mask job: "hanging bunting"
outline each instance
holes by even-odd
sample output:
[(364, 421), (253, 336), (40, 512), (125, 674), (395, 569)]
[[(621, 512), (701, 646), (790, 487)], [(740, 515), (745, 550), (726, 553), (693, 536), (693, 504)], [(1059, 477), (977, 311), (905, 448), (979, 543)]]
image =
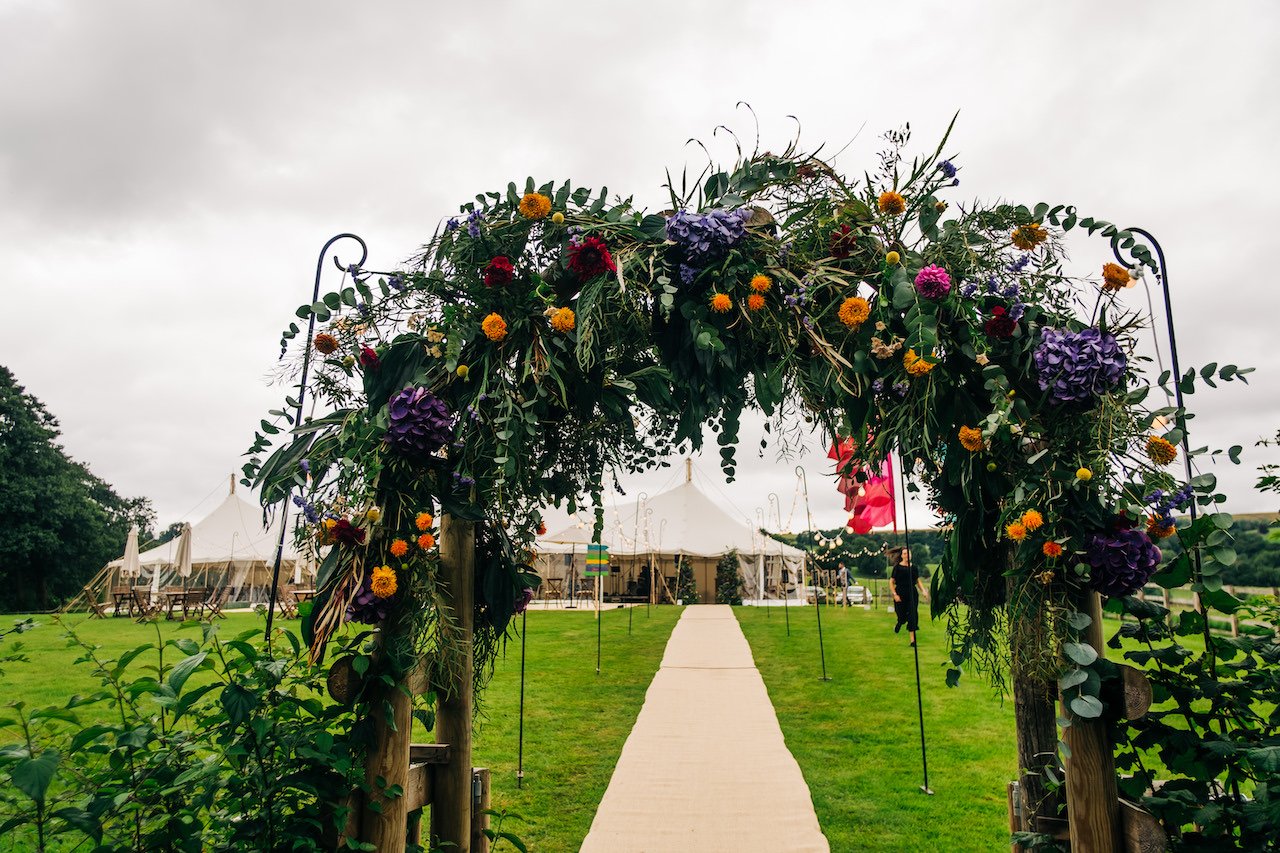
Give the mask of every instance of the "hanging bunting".
[(587, 545), (586, 567), (583, 573), (583, 577), (600, 577), (607, 576), (610, 572), (608, 545), (592, 543)]

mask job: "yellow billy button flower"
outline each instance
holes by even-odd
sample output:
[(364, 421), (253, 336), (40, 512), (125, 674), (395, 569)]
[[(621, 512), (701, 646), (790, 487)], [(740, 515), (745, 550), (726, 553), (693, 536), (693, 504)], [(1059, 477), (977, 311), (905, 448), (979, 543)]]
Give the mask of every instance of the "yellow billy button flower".
[(551, 215), (551, 220), (554, 224), (558, 225), (563, 224), (565, 220), (565, 215), (561, 212), (558, 211)]
[(456, 374), (459, 378), (466, 379), (469, 373), (469, 367), (464, 364), (460, 364), (456, 369)]
[(1093, 477), (1093, 473), (1088, 467), (1080, 467), (1076, 472), (1076, 479), (1081, 482), (1088, 482)]
[(901, 258), (899, 253), (895, 251), (891, 251), (886, 254), (885, 259), (886, 264), (892, 266), (896, 265), (900, 262)]
[(375, 507), (370, 507), (365, 514), (366, 520), (371, 523), (375, 523), (379, 521), (381, 517), (381, 512), (379, 508)]

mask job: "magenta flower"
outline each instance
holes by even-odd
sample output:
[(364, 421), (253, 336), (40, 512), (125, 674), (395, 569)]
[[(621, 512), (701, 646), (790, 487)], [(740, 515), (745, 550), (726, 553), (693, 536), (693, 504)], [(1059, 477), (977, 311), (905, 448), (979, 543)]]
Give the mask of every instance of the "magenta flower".
[(917, 275), (914, 282), (917, 292), (922, 296), (929, 299), (939, 299), (947, 295), (951, 288), (951, 278), (944, 268), (934, 265), (923, 267)]

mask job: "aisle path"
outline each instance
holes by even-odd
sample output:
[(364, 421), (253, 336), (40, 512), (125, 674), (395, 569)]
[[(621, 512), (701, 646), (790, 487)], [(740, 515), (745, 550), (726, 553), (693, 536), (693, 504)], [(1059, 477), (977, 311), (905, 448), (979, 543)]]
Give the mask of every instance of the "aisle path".
[(777, 718), (738, 622), (729, 606), (695, 606), (686, 608), (667, 645), (661, 666), (647, 692), (645, 702), (627, 741), (582, 849), (583, 853), (668, 853), (730, 851), (734, 853), (826, 853), (830, 847), (820, 831), (807, 784), (784, 742)]

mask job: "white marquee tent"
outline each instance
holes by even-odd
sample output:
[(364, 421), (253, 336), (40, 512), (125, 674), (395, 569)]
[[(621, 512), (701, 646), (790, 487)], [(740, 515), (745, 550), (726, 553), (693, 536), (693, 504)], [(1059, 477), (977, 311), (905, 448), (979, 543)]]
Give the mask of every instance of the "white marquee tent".
[[(675, 590), (676, 558), (683, 557), (692, 564), (701, 602), (714, 604), (716, 564), (726, 552), (737, 550), (745, 603), (763, 603), (788, 597), (795, 601), (804, 595), (801, 581), (805, 552), (764, 535), (744, 518), (737, 518), (701, 490), (687, 474), (685, 483), (652, 497), (605, 507), (605, 522), (600, 541), (609, 547), (611, 574), (603, 580), (605, 596), (633, 595), (644, 564), (653, 565), (670, 590)], [(585, 569), (586, 545), (592, 541), (593, 513), (587, 510), (579, 522), (538, 539), (538, 568), (544, 579), (557, 581), (571, 586)]]
[[(189, 576), (183, 577), (187, 555), (180, 553), (181, 536), (136, 555), (137, 574), (128, 571), (123, 557), (108, 563), (86, 590), (100, 602), (111, 604), (111, 591), (128, 587), (144, 587), (152, 594), (162, 588), (180, 586), (225, 589), (227, 603), (257, 604), (267, 601), (281, 521), (278, 515), (270, 526), (264, 525), (261, 508), (239, 497), (233, 491), (203, 519), (189, 525)], [(281, 583), (311, 583), (315, 568), (314, 559), (304, 553), (300, 559), (290, 537), (286, 537), (280, 576)]]

